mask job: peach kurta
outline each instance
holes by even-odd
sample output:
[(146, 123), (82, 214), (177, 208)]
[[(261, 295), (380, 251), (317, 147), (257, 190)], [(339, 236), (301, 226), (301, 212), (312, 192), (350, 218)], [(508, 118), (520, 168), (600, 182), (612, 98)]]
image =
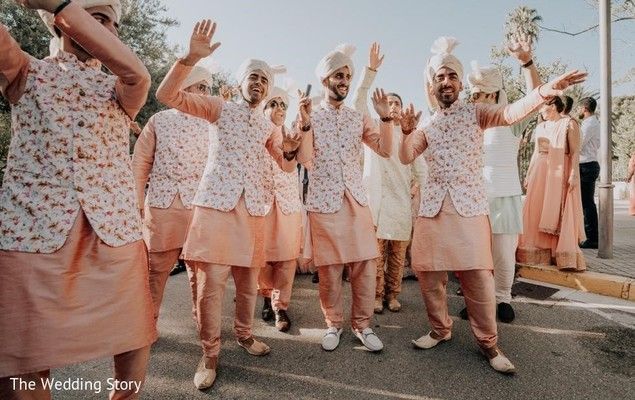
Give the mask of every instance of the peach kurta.
[(149, 83), (149, 75), (139, 59), (76, 4), (71, 4), (56, 16), (56, 25), (107, 66), (114, 75), (102, 73), (95, 59), (82, 63), (70, 54), (62, 52), (44, 60), (37, 60), (24, 53), (1, 24), (0, 33), (0, 90), (12, 105), (13, 135), (4, 179), (0, 209), (0, 267), (3, 277), (0, 281), (0, 340), (0, 377), (43, 370), (101, 356), (118, 354), (147, 346), (156, 338), (148, 283), (146, 251), (141, 238), (140, 220), (134, 198), (134, 185), (128, 152), (129, 123), (145, 102)]
[(631, 177), (628, 183), (629, 185), (629, 215), (635, 215), (635, 174), (634, 176), (635, 170), (635, 152), (631, 157), (629, 161), (628, 172)]
[(391, 124), (381, 122), (378, 130), (371, 118), (345, 106), (336, 108), (324, 101), (312, 112), (312, 129), (304, 135), (298, 155), (298, 161), (304, 164), (309, 171), (309, 184), (306, 202), (308, 214), (314, 264), (318, 266), (362, 261), (377, 258), (378, 254), (372, 218), (368, 203), (368, 197), (362, 181), (361, 154), (362, 156), (362, 142), (383, 157), (390, 157), (392, 145)]
[[(212, 125), (202, 119), (174, 110), (166, 110), (153, 115), (149, 120), (136, 142), (132, 162), (133, 171), (135, 176), (137, 196), (139, 207), (144, 207), (144, 218), (143, 235), (150, 252), (159, 252), (182, 248), (191, 218), (192, 201), (197, 189), (207, 161), (209, 136), (212, 132)], [(147, 197), (145, 193), (145, 185), (150, 180)]]

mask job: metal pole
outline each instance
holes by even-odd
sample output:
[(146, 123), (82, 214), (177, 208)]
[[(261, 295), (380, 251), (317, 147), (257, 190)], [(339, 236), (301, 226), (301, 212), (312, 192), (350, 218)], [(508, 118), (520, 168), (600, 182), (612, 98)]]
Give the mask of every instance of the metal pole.
[(610, 0), (599, 0), (600, 53), (600, 64), (601, 68), (600, 79), (600, 121), (601, 129), (600, 162), (599, 209), (599, 241), (598, 258), (613, 258), (613, 218), (614, 214), (612, 172), (612, 148), (611, 125), (612, 104), (611, 85), (612, 80), (611, 75), (611, 13)]

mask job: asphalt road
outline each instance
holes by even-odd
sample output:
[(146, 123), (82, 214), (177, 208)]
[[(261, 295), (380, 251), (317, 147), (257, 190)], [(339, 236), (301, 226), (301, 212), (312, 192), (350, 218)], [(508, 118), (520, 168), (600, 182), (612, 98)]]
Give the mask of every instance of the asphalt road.
[[(232, 332), (233, 285), (228, 286), (223, 307), (223, 340), (217, 380), (212, 388), (202, 393), (194, 388), (192, 378), (201, 353), (191, 315), (186, 274), (179, 274), (168, 281), (159, 326), (161, 339), (153, 346), (146, 383), (141, 398), (148, 399), (402, 399), (632, 399), (635, 392), (635, 303), (567, 290), (556, 291), (523, 284), (513, 302), (518, 317), (513, 324), (499, 324), (500, 345), (519, 370), (515, 377), (504, 376), (493, 371), (479, 352), (466, 321), (455, 318), (452, 340), (431, 350), (415, 350), (409, 342), (427, 332), (429, 328), (417, 282), (405, 280), (402, 295), (403, 311), (398, 313), (385, 312), (375, 318), (374, 328), (385, 344), (385, 349), (378, 355), (364, 351), (347, 328), (343, 333), (339, 349), (329, 353), (321, 350), (320, 343), (324, 324), (317, 297), (317, 287), (306, 274), (297, 278), (289, 314), (294, 325), (288, 334), (282, 334), (257, 318), (254, 332), (272, 347), (272, 353), (265, 357), (250, 356), (235, 343)], [(54, 370), (53, 377), (62, 380), (69, 378), (103, 382), (101, 394), (90, 391), (53, 391), (54, 399), (107, 399), (106, 381), (111, 375), (111, 360), (105, 359)], [(448, 288), (450, 313), (456, 316), (463, 305), (463, 298), (453, 295), (458, 285), (451, 281)], [(345, 283), (347, 302), (350, 297), (349, 284)], [(256, 315), (260, 314), (261, 300)]]

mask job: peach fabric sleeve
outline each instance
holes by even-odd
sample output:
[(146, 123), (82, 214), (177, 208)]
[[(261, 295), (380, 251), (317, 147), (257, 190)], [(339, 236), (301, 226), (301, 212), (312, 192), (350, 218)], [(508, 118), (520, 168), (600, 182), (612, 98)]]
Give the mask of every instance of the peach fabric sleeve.
[(194, 116), (205, 119), (212, 123), (216, 122), (220, 117), (223, 107), (223, 98), (216, 96), (210, 96), (186, 92), (180, 89), (181, 84), (187, 78), (193, 67), (184, 65), (179, 59), (172, 67), (161, 83), (156, 94), (157, 99), (162, 103), (170, 107)]
[(502, 105), (476, 104), (476, 117), (480, 127), (484, 130), (488, 128), (500, 126), (508, 126), (518, 122), (534, 111), (545, 101), (539, 93), (539, 88), (536, 88), (524, 97), (517, 101), (508, 105)]
[(290, 161), (286, 160), (283, 155), (283, 134), (281, 128), (275, 127), (266, 143), (267, 150), (273, 158), (283, 171), (288, 172), (292, 172), (296, 170), (297, 162), (295, 158)]
[(384, 158), (389, 158), (392, 151), (392, 124), (389, 122), (379, 122), (379, 128), (378, 130), (373, 120), (367, 114), (363, 114), (363, 130), (362, 141), (380, 156)]
[(145, 189), (149, 176), (153, 166), (156, 143), (156, 139), (154, 123), (154, 118), (151, 117), (139, 136), (135, 144), (132, 160), (132, 168), (135, 181), (136, 192), (138, 203), (138, 208), (141, 209), (144, 207)]
[(427, 149), (427, 142), (424, 131), (420, 129), (417, 129), (408, 135), (402, 135), (401, 144), (399, 150), (399, 158), (402, 164), (406, 165), (411, 163)]
[(19, 45), (10, 35), (5, 25), (0, 24), (0, 58), (0, 92), (10, 103), (14, 104), (19, 100), (23, 93), (30, 62), (30, 58), (28, 54), (21, 50)]
[(129, 47), (124, 44), (114, 35), (94, 19), (80, 6), (76, 3), (72, 3), (55, 16), (55, 25), (66, 34), (75, 40), (89, 53), (105, 65), (112, 73), (118, 77), (115, 87), (118, 101), (122, 108), (133, 120), (146, 101), (151, 82), (150, 75), (142, 62)]
[(314, 135), (312, 127), (308, 132), (303, 132), (296, 126), (294, 133), (296, 134), (301, 133), (303, 136), (298, 151), (296, 158), (298, 162), (302, 164), (307, 170), (311, 170), (313, 166), (314, 150)]

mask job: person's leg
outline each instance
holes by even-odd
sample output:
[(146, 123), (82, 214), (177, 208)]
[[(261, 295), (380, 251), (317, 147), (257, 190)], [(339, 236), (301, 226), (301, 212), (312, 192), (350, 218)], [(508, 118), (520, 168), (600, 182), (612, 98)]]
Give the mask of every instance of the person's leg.
[(515, 255), (518, 242), (518, 235), (512, 234), (492, 234), (492, 252), (494, 267), (495, 293), (497, 308), (497, 314), (500, 320), (507, 323), (512, 322), (515, 317), (515, 313), (511, 305), (511, 292), (515, 274), (515, 263), (516, 265)]
[(460, 282), (464, 292), (464, 296), (468, 311), (471, 330), (477, 341), (483, 353), (488, 359), (491, 366), (499, 372), (506, 373), (515, 373), (515, 367), (502, 352), (497, 344), (496, 308), (494, 282), (492, 271), (488, 270), (472, 270), (468, 271), (461, 271), (459, 275)]
[(109, 397), (111, 400), (136, 399), (140, 397), (141, 388), (145, 380), (148, 362), (150, 354), (150, 346), (137, 349), (116, 355), (114, 357), (114, 378), (118, 381), (126, 384), (126, 386), (116, 387), (112, 390)]
[(197, 298), (197, 288), (196, 273), (195, 266), (190, 262), (185, 262), (186, 268), (190, 289), (192, 297), (192, 315), (195, 322), (197, 322), (197, 314), (196, 310)]
[(318, 270), (320, 278), (319, 283), (319, 293), (321, 309), (324, 315), (325, 321), (328, 327), (334, 327), (338, 329), (342, 328), (343, 314), (342, 283), (342, 277), (344, 265), (334, 265), (320, 266)]
[(162, 252), (149, 252), (148, 256), (149, 264), (149, 274), (150, 288), (154, 309), (155, 322), (158, 318), (163, 296), (168, 277), (181, 252), (181, 249), (174, 249)]
[(0, 378), (0, 399), (7, 400), (50, 400), (52, 397), (49, 389), (45, 389), (42, 382), (50, 378), (50, 369), (41, 371), (9, 377), (4, 377)]
[(261, 267), (258, 277), (258, 294), (263, 297), (263, 308), (261, 314), (261, 318), (265, 321), (270, 321), (274, 316), (271, 299), (274, 286), (274, 268), (277, 263), (273, 262), (268, 262), (262, 269)]
[(375, 294), (374, 313), (383, 313), (383, 307), (385, 284), (385, 268), (387, 247), (386, 245), (387, 241), (383, 239), (377, 239), (379, 255), (377, 259), (376, 268), (376, 277)]
[(453, 323), (448, 313), (446, 288), (448, 280), (448, 276), (446, 271), (432, 271), (424, 272), (418, 271), (417, 276), (426, 311), (432, 329), (430, 336), (435, 340), (450, 339), (451, 333)]
[(272, 306), (275, 311), (284, 310), (288, 309), (291, 297), (296, 268), (296, 260), (289, 260), (276, 263), (274, 270), (274, 281), (272, 295)]
[(397, 298), (401, 291), (401, 286), (404, 269), (405, 258), (408, 245), (408, 241), (389, 241), (388, 248), (389, 246), (385, 279), (385, 298), (388, 303), (389, 311), (396, 312), (401, 309), (401, 305), (397, 299)]
[(472, 270), (468, 271), (460, 271), (459, 276), (460, 284), (463, 289), (464, 297), (468, 311), (471, 330), (479, 345), (483, 349), (487, 349), (495, 347), (497, 343), (496, 306), (493, 272), (489, 270)]
[(252, 267), (232, 266), (231, 271), (234, 279), (236, 290), (236, 305), (234, 323), (234, 332), (239, 345), (245, 349), (249, 354), (259, 356), (265, 355), (270, 352), (270, 348), (266, 344), (255, 339), (252, 333), (253, 321), (253, 317), (257, 299), (258, 287), (258, 277), (260, 268)]
[(204, 354), (207, 359), (217, 358), (220, 351), (220, 344), (222, 308), (222, 302), (224, 295), (227, 280), (231, 271), (231, 267), (226, 265), (222, 265), (199, 262), (187, 261), (193, 266), (196, 271), (197, 289), (197, 317), (199, 329), (199, 334)]
[(595, 183), (599, 175), (599, 164), (595, 162), (580, 164), (581, 194), (582, 204), (584, 217), (585, 229), (587, 240), (590, 244), (597, 244), (598, 240), (598, 221), (597, 208), (594, 199), (595, 187)]
[(371, 321), (373, 314), (373, 298), (375, 291), (374, 285), (375, 283), (376, 259), (351, 263), (351, 279), (352, 299), (351, 324), (353, 329), (361, 331), (370, 326)]

